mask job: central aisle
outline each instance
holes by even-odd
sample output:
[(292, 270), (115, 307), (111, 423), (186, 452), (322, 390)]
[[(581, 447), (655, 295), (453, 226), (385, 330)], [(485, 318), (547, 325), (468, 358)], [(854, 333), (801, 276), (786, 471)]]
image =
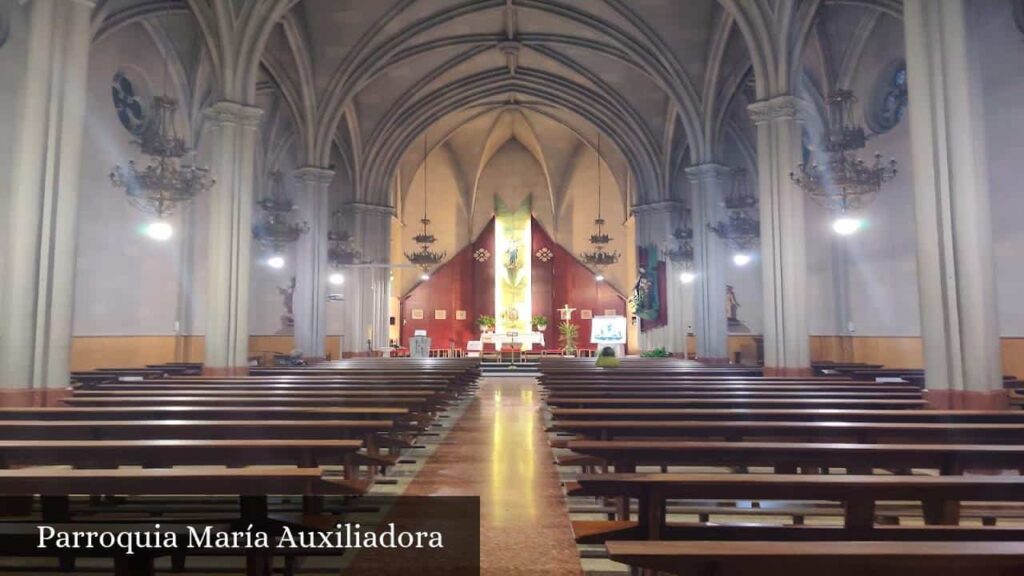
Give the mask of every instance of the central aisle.
[(576, 545), (573, 539), (565, 501), (550, 447), (547, 443), (539, 410), (538, 388), (533, 378), (507, 378), (489, 377), (481, 380), (479, 393), (441, 444), (412, 481), (404, 495), (479, 496), (481, 500), (481, 574), (544, 574), (573, 575), (582, 573)]

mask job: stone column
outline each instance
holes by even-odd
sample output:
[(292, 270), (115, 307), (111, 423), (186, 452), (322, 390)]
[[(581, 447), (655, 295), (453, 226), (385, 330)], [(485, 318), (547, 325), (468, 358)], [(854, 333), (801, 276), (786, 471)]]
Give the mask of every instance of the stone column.
[(801, 123), (806, 116), (805, 103), (793, 96), (781, 96), (752, 104), (748, 109), (757, 129), (758, 175), (761, 228), (761, 248), (764, 306), (764, 348), (766, 373), (785, 375), (810, 374), (809, 338), (806, 305), (806, 264), (804, 194), (790, 179), (790, 174), (801, 161)]
[(697, 342), (697, 359), (715, 362), (728, 362), (728, 324), (726, 310), (726, 263), (729, 253), (728, 245), (709, 228), (726, 219), (725, 200), (733, 180), (732, 169), (720, 164), (709, 163), (687, 168), (687, 173), (693, 188), (694, 249), (695, 265), (698, 275), (694, 285), (694, 294), (696, 315), (694, 325)]
[(352, 274), (347, 275), (344, 288), (342, 354), (346, 356), (365, 356), (388, 344), (390, 285), (390, 269), (386, 266), (390, 259), (390, 234), (393, 211), (391, 207), (358, 203), (353, 203), (346, 206), (352, 225), (352, 234), (361, 248), (365, 257), (373, 261), (373, 265), (352, 268)]
[(90, 21), (95, 2), (88, 0), (35, 0), (31, 5), (28, 35), (28, 59), (24, 73), (17, 131), (9, 136), (15, 139), (12, 157), (11, 189), (3, 230), (7, 235), (0, 301), (0, 386), (38, 389), (68, 385), (76, 260), (76, 225), (89, 55), (92, 37)]
[(1001, 381), (1000, 345), (992, 253), (991, 216), (985, 166), (985, 133), (975, 67), (965, 20), (967, 0), (906, 0), (904, 4), (909, 86), (909, 101), (917, 232), (917, 254), (921, 316), (927, 384), (930, 397), (940, 406), (988, 406), (1006, 403)]
[[(683, 308), (683, 287), (679, 281), (680, 267), (669, 260), (666, 264), (666, 293), (661, 295), (661, 305), (666, 307), (667, 325), (640, 333), (639, 341), (642, 351), (663, 348), (667, 351), (681, 356), (686, 353), (686, 314)], [(654, 245), (663, 254), (673, 243), (672, 235), (676, 228), (682, 225), (683, 205), (677, 202), (670, 201), (633, 207), (633, 212), (636, 219), (636, 243), (638, 247)]]
[(206, 138), (211, 161), (210, 170), (217, 182), (210, 193), (209, 236), (208, 240), (205, 355), (204, 363), (209, 370), (220, 372), (244, 369), (248, 364), (248, 327), (250, 274), (255, 171), (254, 162), (259, 124), (263, 113), (261, 109), (223, 100), (211, 106), (206, 112), (208, 123)]
[(298, 197), (299, 218), (309, 224), (309, 231), (300, 238), (297, 247), (296, 276), (296, 289), (294, 297), (295, 331), (296, 348), (303, 351), (304, 355), (314, 357), (325, 357), (326, 319), (329, 269), (328, 254), (328, 236), (330, 225), (329, 186), (334, 176), (334, 171), (313, 167), (305, 167), (298, 170), (295, 175), (300, 185)]

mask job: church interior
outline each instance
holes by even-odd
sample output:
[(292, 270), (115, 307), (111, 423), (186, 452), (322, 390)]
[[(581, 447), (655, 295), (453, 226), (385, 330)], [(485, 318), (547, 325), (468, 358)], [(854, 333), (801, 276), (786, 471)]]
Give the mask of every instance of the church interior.
[(1024, 163), (1024, 0), (0, 0), (0, 451), (0, 574), (485, 574), (746, 576), (1024, 574), (1024, 265), (1024, 195), (1013, 171)]

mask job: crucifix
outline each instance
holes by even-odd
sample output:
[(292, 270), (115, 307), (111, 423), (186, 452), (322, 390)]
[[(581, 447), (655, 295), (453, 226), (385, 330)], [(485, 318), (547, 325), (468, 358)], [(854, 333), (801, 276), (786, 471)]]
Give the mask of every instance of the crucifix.
[(558, 311), (560, 315), (560, 319), (564, 321), (571, 321), (573, 312), (575, 312), (576, 308), (570, 308), (568, 304), (565, 304), (563, 308), (559, 309)]

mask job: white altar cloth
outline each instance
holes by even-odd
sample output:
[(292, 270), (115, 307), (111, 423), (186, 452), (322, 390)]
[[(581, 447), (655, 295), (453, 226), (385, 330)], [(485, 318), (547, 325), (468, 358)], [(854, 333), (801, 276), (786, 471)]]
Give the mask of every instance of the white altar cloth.
[(524, 332), (517, 333), (513, 336), (509, 333), (484, 333), (481, 337), (481, 341), (486, 344), (493, 344), (498, 350), (506, 345), (518, 344), (522, 345), (522, 350), (533, 350), (534, 345), (539, 345), (542, 349), (545, 345), (544, 333), (539, 332)]

